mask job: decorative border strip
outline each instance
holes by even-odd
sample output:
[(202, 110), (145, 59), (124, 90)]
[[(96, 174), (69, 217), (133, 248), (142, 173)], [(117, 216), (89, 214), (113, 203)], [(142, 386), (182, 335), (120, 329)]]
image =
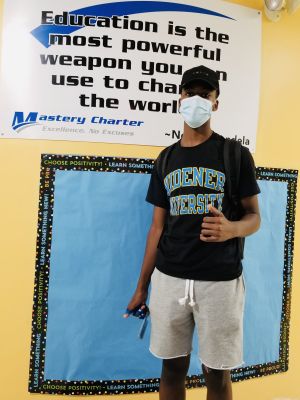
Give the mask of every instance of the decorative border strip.
[[(159, 379), (139, 379), (107, 381), (98, 380), (89, 381), (44, 380), (45, 351), (47, 326), (49, 276), (52, 233), (52, 224), (54, 203), (55, 171), (61, 170), (97, 171), (127, 173), (137, 173), (150, 174), (153, 168), (154, 160), (146, 159), (107, 157), (73, 156), (43, 154), (41, 161), (39, 204), (36, 255), (36, 266), (33, 303), (31, 348), (29, 382), (28, 392), (35, 393), (76, 395), (123, 394), (157, 392), (159, 388)], [(235, 382), (253, 378), (287, 371), (289, 356), (289, 330), (293, 261), (296, 199), (298, 170), (256, 167), (257, 180), (266, 180), (288, 182), (288, 188), (285, 233), (284, 262), (283, 278), (284, 278), (280, 341), (280, 356), (278, 361), (231, 370), (232, 381)], [(186, 388), (203, 387), (205, 383), (203, 375), (194, 375), (187, 378)]]

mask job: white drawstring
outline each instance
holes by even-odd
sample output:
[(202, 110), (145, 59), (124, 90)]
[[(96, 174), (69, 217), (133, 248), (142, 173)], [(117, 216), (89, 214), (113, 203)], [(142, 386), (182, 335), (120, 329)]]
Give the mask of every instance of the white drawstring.
[(190, 300), (189, 305), (192, 307), (194, 307), (196, 303), (194, 301), (194, 280), (190, 280)]
[(190, 295), (190, 301), (188, 304), (192, 307), (194, 307), (196, 303), (194, 301), (194, 280), (190, 280), (186, 279), (185, 291), (185, 295), (184, 297), (179, 299), (178, 301), (180, 305), (185, 305), (188, 298)]
[(187, 278), (185, 288), (185, 294), (184, 298), (180, 298), (178, 301), (180, 305), (185, 305), (186, 303), (187, 298), (188, 300), (189, 286), (189, 281)]

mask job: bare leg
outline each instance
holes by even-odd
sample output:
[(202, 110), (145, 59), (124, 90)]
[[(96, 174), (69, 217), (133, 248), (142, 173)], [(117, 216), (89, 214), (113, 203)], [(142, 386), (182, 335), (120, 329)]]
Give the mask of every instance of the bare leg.
[(159, 400), (185, 400), (185, 383), (186, 375), (188, 371), (190, 360), (190, 355), (186, 356), (172, 359), (163, 360), (161, 379), (160, 383), (159, 396)]
[(232, 400), (232, 390), (230, 370), (217, 370), (208, 368), (202, 364), (205, 379), (207, 388), (207, 400)]

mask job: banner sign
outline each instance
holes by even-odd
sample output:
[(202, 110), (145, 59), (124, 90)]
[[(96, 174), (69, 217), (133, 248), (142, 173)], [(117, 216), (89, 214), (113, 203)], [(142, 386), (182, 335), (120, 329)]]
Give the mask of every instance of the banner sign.
[[(144, 201), (154, 160), (144, 159), (42, 154), (34, 299), (33, 310), (29, 392), (73, 395), (142, 393), (158, 391), (161, 362), (149, 353), (149, 328), (143, 340), (138, 338), (141, 321), (135, 318), (123, 319), (122, 315), (134, 291), (143, 257), (147, 232), (150, 226), (153, 206)], [(294, 170), (258, 167), (256, 172), (261, 192), (259, 196), (262, 222), (260, 230), (246, 239), (245, 256), (243, 262), (246, 287), (246, 298), (244, 322), (244, 364), (242, 368), (231, 370), (233, 382), (288, 371), (289, 333), (297, 178), (298, 171)], [(204, 387), (204, 378), (197, 354), (197, 341), (195, 337), (186, 388)]]
[(261, 48), (261, 12), (256, 10), (218, 0), (207, 2), (203, 0), (175, 1), (106, 1), (99, 3), (89, 0), (73, 0), (71, 7), (69, 1), (37, 0), (4, 0), (3, 36), (1, 66), (1, 101), (0, 106), (1, 126), (0, 137), (9, 138), (63, 140), (119, 143), (162, 146), (169, 145), (182, 135), (183, 120), (178, 111), (181, 76), (184, 70), (202, 64), (217, 71), (220, 81), (219, 110), (213, 114), (213, 129), (224, 136), (237, 138), (254, 152), (258, 119)]

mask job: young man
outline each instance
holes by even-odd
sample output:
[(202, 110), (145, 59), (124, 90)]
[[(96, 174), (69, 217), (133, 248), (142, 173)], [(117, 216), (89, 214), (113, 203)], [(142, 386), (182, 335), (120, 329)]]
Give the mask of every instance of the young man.
[(196, 325), (199, 341), (200, 357), (207, 387), (207, 400), (232, 400), (232, 394), (230, 370), (243, 365), (243, 315), (245, 290), (242, 272), (241, 256), (238, 247), (238, 238), (247, 236), (257, 231), (260, 225), (260, 218), (257, 195), (260, 191), (255, 178), (255, 168), (252, 156), (247, 148), (242, 147), (240, 178), (237, 192), (245, 215), (238, 221), (231, 221), (227, 218), (230, 206), (226, 191), (226, 178), (224, 170), (223, 149), (225, 138), (212, 131), (210, 124), (211, 113), (218, 109), (219, 84), (217, 72), (203, 66), (198, 66), (185, 72), (182, 77), (179, 111), (184, 119), (184, 134), (169, 154), (164, 172), (160, 162), (168, 149), (163, 150), (154, 165), (146, 200), (154, 205), (153, 220), (149, 231), (141, 273), (136, 290), (128, 306), (128, 311), (145, 304), (151, 279), (152, 286), (149, 306), (152, 324), (150, 350), (156, 356), (163, 360), (160, 388), (160, 400), (185, 400), (185, 380), (189, 365), (193, 331)]

